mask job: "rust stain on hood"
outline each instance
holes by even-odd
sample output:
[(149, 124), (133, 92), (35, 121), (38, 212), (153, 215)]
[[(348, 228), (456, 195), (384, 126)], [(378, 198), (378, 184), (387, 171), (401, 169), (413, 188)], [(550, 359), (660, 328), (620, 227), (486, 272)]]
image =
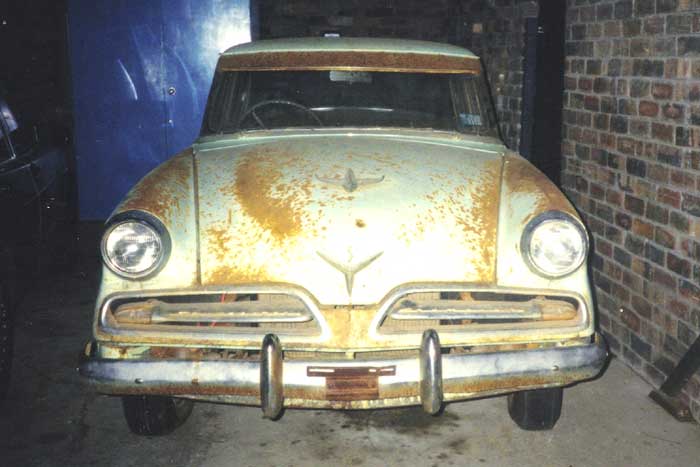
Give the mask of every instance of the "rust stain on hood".
[(181, 201), (191, 193), (191, 181), (193, 160), (192, 155), (192, 149), (188, 148), (156, 168), (144, 177), (130, 192), (125, 199), (118, 207), (115, 213), (131, 210), (140, 210), (149, 212), (160, 219), (167, 225), (177, 218), (177, 213), (181, 208)]
[[(309, 137), (296, 139), (281, 138), (250, 145), (228, 147), (197, 153), (197, 163), (200, 180), (200, 232), (202, 279), (204, 285), (272, 282), (296, 284), (306, 289), (323, 304), (374, 304), (390, 290), (403, 283), (434, 281), (462, 281), (485, 284), (494, 282), (502, 152), (482, 151), (462, 146), (391, 140), (376, 136), (355, 135)], [(356, 275), (353, 291), (348, 292), (343, 274), (321, 258), (319, 251), (340, 265), (357, 264), (381, 252), (381, 257)], [(350, 168), (359, 180), (382, 180), (375, 183), (362, 184), (350, 193), (339, 182)]]
[(260, 150), (252, 150), (242, 154), (235, 168), (235, 183), (231, 186), (222, 188), (222, 193), (234, 195), (238, 201), (243, 210), (274, 238), (278, 241), (297, 235), (302, 229), (302, 219), (305, 213), (301, 208), (307, 204), (310, 196), (310, 180), (306, 179), (293, 184), (281, 184), (282, 172), (283, 168), (298, 160), (292, 155), (281, 153), (264, 147)]
[(495, 278), (495, 272), (494, 268), (496, 252), (496, 243), (498, 223), (498, 212), (500, 200), (500, 195), (502, 160), (497, 159), (488, 162), (482, 171), (481, 177), (481, 184), (472, 186), (470, 196), (473, 201), (469, 210), (469, 222), (462, 221), (463, 228), (467, 231), (471, 230), (477, 232), (479, 237), (478, 244), (482, 259), (478, 267), (481, 277), (487, 282), (492, 282)]
[(265, 261), (253, 260), (251, 256), (254, 245), (262, 245), (271, 254), (279, 255), (289, 251), (298, 235), (315, 232), (316, 219), (312, 218), (307, 208), (311, 194), (311, 181), (313, 172), (305, 161), (281, 145), (260, 145), (242, 151), (225, 166), (217, 166), (217, 171), (232, 172), (231, 182), (219, 185), (213, 181), (219, 174), (205, 170), (200, 174), (202, 183), (215, 183), (220, 194), (227, 200), (226, 205), (219, 204), (214, 208), (210, 199), (202, 198), (202, 211), (216, 213), (226, 207), (226, 218), (212, 223), (202, 221), (202, 234), (213, 258), (206, 261), (204, 282), (214, 284), (265, 282), (272, 280)]
[(513, 153), (506, 156), (503, 176), (506, 187), (510, 195), (528, 197), (531, 201), (531, 217), (545, 211), (552, 210), (558, 210), (571, 214), (578, 218), (576, 211), (558, 187), (541, 172), (521, 156)]

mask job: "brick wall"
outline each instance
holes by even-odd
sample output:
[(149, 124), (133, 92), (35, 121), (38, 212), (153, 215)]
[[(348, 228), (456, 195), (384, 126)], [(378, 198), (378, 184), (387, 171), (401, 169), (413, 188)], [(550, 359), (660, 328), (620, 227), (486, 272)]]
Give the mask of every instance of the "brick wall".
[[(601, 325), (615, 354), (655, 385), (659, 385), (691, 344), (700, 330), (700, 80), (700, 0), (568, 0), (567, 29), (566, 89), (564, 99), (563, 153), (565, 161), (562, 176), (564, 189), (584, 215), (594, 237), (593, 268)], [(696, 418), (700, 418), (700, 378), (696, 375), (683, 395), (691, 401)]]
[(450, 16), (448, 12), (452, 0), (435, 0), (428, 3), (418, 0), (357, 0), (353, 1), (331, 0), (316, 1), (310, 0), (261, 0), (259, 4), (261, 25), (261, 38), (317, 36), (329, 31), (339, 32), (344, 36), (371, 37), (395, 37), (448, 42)]
[(463, 28), (461, 44), (468, 48), (481, 57), (487, 72), (502, 134), (504, 141), (509, 148), (517, 150), (520, 142), (522, 97), (523, 67), (525, 28), (525, 18), (537, 16), (537, 4), (533, 1), (511, 0), (463, 0), (460, 2), (462, 22), (459, 26)]

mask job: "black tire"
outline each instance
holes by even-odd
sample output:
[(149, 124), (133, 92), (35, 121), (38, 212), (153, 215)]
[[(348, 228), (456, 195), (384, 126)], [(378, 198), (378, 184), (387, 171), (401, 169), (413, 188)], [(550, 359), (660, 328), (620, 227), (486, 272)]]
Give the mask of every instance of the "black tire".
[(193, 409), (194, 401), (163, 396), (122, 396), (122, 402), (124, 415), (131, 432), (138, 435), (153, 436), (159, 436), (168, 434), (184, 423), (189, 417)]
[(533, 431), (550, 430), (554, 427), (560, 417), (563, 399), (563, 388), (549, 388), (544, 389), (516, 392), (508, 395), (508, 410), (511, 418), (521, 429)]
[(0, 402), (5, 399), (9, 387), (11, 368), (13, 345), (13, 322), (9, 300), (1, 284), (0, 285)]

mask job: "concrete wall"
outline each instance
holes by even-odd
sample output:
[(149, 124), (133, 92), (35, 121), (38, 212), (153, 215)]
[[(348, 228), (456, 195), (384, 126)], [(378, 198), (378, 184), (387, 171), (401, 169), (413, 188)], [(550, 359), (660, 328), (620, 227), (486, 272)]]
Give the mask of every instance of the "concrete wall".
[[(566, 82), (563, 134), (563, 184), (567, 193), (585, 216), (595, 240), (594, 277), (602, 327), (615, 354), (655, 385), (659, 385), (686, 351), (700, 329), (700, 73), (700, 0), (568, 0)], [(697, 418), (700, 413), (700, 378), (696, 375), (683, 395), (691, 401)]]

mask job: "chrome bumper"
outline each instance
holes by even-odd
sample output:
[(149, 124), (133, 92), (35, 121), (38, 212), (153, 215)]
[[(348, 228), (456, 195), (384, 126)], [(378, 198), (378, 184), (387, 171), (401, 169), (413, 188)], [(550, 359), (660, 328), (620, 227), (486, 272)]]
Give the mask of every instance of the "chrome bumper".
[[(593, 343), (587, 345), (530, 350), (467, 354), (442, 354), (437, 333), (430, 329), (424, 333), (418, 358), (354, 361), (284, 360), (281, 342), (272, 334), (263, 339), (260, 361), (127, 360), (88, 358), (80, 364), (79, 371), (98, 391), (113, 395), (136, 394), (167, 395), (259, 406), (267, 418), (277, 418), (283, 407), (361, 409), (421, 405), (429, 413), (436, 413), (444, 402), (453, 401), (523, 390), (566, 385), (595, 377), (603, 366), (607, 357), (607, 346), (597, 333)], [(343, 393), (343, 387), (358, 393), (351, 396)], [(365, 398), (368, 390), (373, 396)]]

